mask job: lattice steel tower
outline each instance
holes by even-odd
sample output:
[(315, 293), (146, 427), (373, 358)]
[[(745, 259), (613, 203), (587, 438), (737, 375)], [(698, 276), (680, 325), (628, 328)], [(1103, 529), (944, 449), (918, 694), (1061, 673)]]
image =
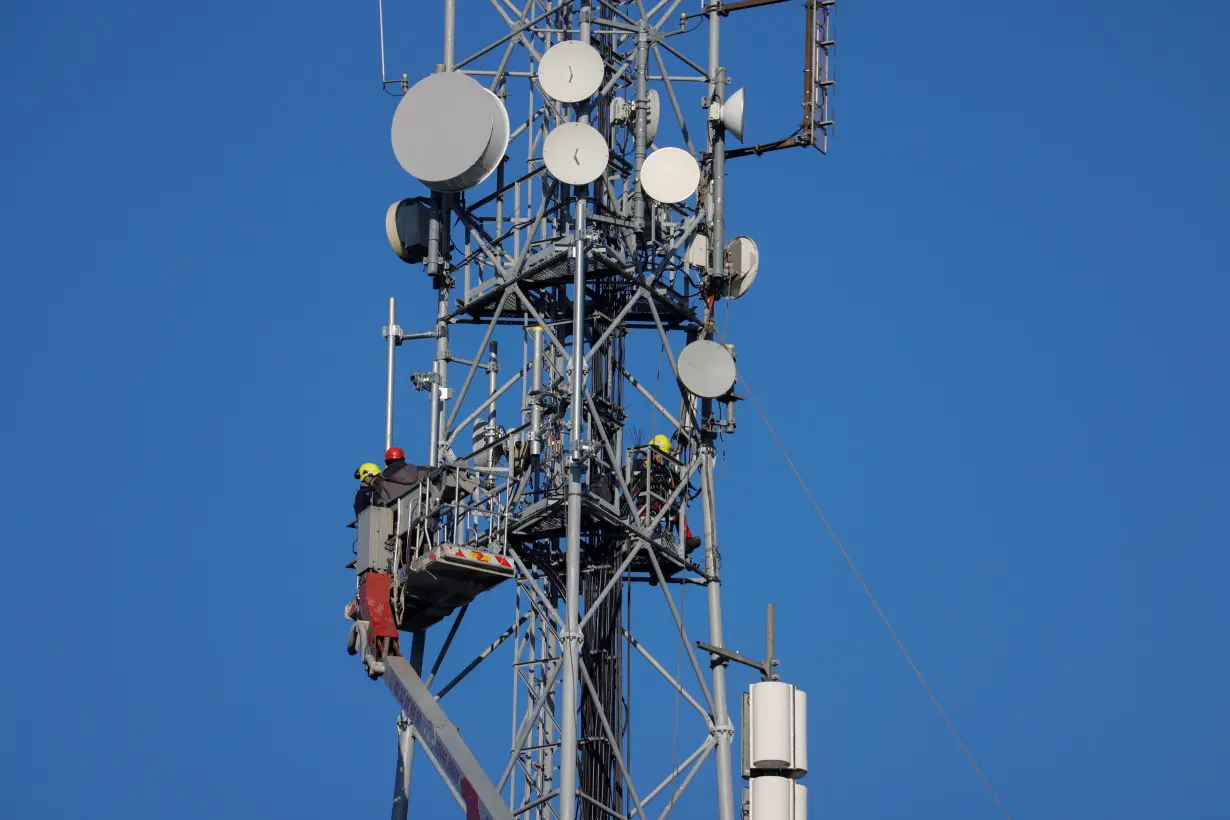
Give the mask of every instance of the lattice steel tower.
[[(716, 817), (733, 820), (737, 807), (732, 775), (734, 732), (725, 668), (731, 659), (760, 668), (765, 682), (750, 706), (767, 728), (745, 744), (743, 773), (752, 783), (741, 803), (754, 818), (803, 820), (803, 695), (777, 680), (771, 643), (766, 661), (750, 661), (724, 648), (717, 509), (714, 490), (715, 439), (735, 430), (736, 376), (733, 347), (716, 333), (715, 304), (744, 295), (757, 273), (757, 247), (745, 236), (727, 240), (723, 216), (726, 163), (736, 157), (793, 147), (827, 148), (831, 0), (804, 0), (792, 38), (803, 39), (802, 121), (794, 133), (773, 142), (728, 149), (728, 138), (743, 138), (743, 91), (730, 92), (719, 54), (724, 17), (784, 0), (747, 0), (681, 14), (681, 0), (491, 0), (464, 4), (443, 0), (444, 56), (435, 73), (416, 82), (384, 81), (401, 96), (392, 125), (393, 150), (403, 169), (429, 190), (389, 207), (385, 226), (394, 252), (406, 262), (424, 265), (438, 301), (434, 329), (409, 334), (397, 326), (394, 300), (388, 306), (386, 448), (393, 443), (395, 350), (412, 338), (436, 341), (431, 369), (412, 378), (430, 402), (429, 463), (419, 476), (400, 480), (392, 467), (373, 482), (373, 502), (358, 512), (357, 585), (349, 644), (373, 678), (382, 678), (403, 707), (394, 816), (406, 818), (411, 755), (419, 747), (442, 774), (468, 817), (605, 818), (667, 813), (706, 761), (717, 760)], [(505, 770), (485, 774), (437, 702), (476, 665), (433, 692), (434, 678), (472, 600), (513, 587), (522, 609), (474, 663), (511, 639), (514, 674), (523, 688)], [(634, 662), (664, 679), (703, 720), (706, 732), (682, 764), (635, 784), (626, 761), (634, 745), (656, 740), (629, 730), (628, 666)], [(668, 628), (637, 636), (627, 606), (629, 584), (658, 586)], [(627, 343), (635, 332), (656, 340), (670, 369), (671, 399), (651, 389)], [(675, 598), (687, 583), (707, 590), (708, 640), (692, 644)], [(682, 639), (693, 682), (677, 679), (655, 655), (655, 644), (673, 653)], [(482, 329), (482, 339), (466, 360), (450, 346), (451, 331), (468, 323)], [(440, 657), (425, 671), (426, 631), (440, 623)], [(707, 55), (687, 55), (700, 29), (707, 29)], [(667, 431), (651, 441), (639, 440), (646, 426)], [(493, 23), (502, 36), (483, 39)]]

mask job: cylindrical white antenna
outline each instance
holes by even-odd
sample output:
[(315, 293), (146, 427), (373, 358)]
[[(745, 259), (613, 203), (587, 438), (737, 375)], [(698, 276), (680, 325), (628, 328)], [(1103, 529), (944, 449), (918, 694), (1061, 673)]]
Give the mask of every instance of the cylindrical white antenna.
[(394, 391), (395, 350), (400, 330), (396, 325), (396, 297), (389, 297), (388, 324), (385, 330), (387, 345), (385, 423), (385, 451), (392, 447), (393, 433)]

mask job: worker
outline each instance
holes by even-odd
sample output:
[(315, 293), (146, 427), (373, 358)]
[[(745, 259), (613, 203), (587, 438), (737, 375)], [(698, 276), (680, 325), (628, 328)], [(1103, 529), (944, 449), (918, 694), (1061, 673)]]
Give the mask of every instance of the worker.
[[(635, 499), (643, 508), (648, 505), (647, 513), (651, 519), (658, 513), (663, 502), (673, 494), (680, 479), (673, 461), (667, 457), (672, 451), (671, 441), (666, 435), (659, 434), (652, 437), (647, 455), (639, 460), (633, 471), (631, 488)], [(700, 545), (701, 539), (694, 537), (686, 520), (684, 524), (685, 548), (689, 553)], [(666, 516), (678, 531), (679, 517), (677, 512), (673, 511)]]
[(377, 503), (387, 504), (407, 493), (413, 485), (417, 484), (430, 468), (406, 463), (404, 451), (395, 445), (387, 450), (385, 456), (385, 468), (375, 483)]
[(372, 505), (375, 495), (375, 479), (380, 475), (380, 469), (376, 464), (368, 462), (361, 465), (354, 473), (354, 478), (360, 482), (354, 501), (354, 513), (356, 518), (366, 509)]

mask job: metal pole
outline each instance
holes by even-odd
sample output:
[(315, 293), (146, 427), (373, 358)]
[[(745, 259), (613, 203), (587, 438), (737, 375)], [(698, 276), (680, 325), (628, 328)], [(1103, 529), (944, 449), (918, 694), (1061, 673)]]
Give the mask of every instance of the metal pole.
[(392, 446), (393, 436), (394, 390), (395, 353), (399, 330), (396, 325), (396, 301), (395, 297), (390, 297), (388, 311), (387, 343), (386, 382), (385, 442), (384, 447), (386, 451)]
[(544, 328), (537, 326), (530, 328), (533, 360), (531, 378), (531, 395), (530, 420), (531, 424), (530, 439), (530, 452), (534, 455), (538, 455), (542, 452), (541, 413), (541, 406), (538, 401), (542, 388), (542, 363), (544, 339)]
[(447, 354), (447, 341), (441, 333), (447, 333), (447, 323), (440, 320), (446, 314), (448, 289), (444, 285), (440, 267), (441, 221), (440, 216), (441, 194), (432, 194), (432, 209), (430, 217), (427, 262), (427, 271), (433, 280), (433, 285), (437, 290), (438, 303), (436, 328), (437, 338), (437, 349), (432, 371), (432, 382), (430, 387), (429, 448), (428, 464), (432, 467), (437, 466), (440, 436), (441, 379), (440, 368), (441, 358)]
[(453, 71), (455, 67), (455, 35), (456, 13), (455, 0), (445, 0), (444, 23), (444, 66), (446, 71)]
[[(707, 586), (710, 643), (718, 647), (724, 646), (719, 571), (712, 464), (713, 452), (711, 444), (705, 442), (702, 446), (702, 501), (706, 558), (706, 573), (711, 580)], [(734, 816), (731, 749), (734, 731), (727, 712), (726, 681), (726, 661), (711, 655), (714, 732), (717, 741), (716, 752), (719, 820), (733, 820)]]
[(413, 728), (403, 715), (398, 716), (398, 754), (396, 770), (395, 791), (392, 812), (391, 816), (392, 820), (408, 820), (408, 812), (410, 785), (414, 747), (414, 741)]
[[(565, 630), (563, 634), (564, 681), (562, 703), (560, 785), (560, 820), (574, 820), (577, 794), (579, 653), (582, 637), (579, 625), (580, 572), (580, 541), (582, 517), (583, 441), (585, 307), (584, 303), (585, 269), (585, 224), (587, 204), (587, 187), (576, 188), (575, 213), (575, 271), (573, 287), (572, 368), (572, 388), (570, 441), (572, 462), (568, 487), (565, 566)], [(579, 41), (590, 42), (592, 11), (588, 0), (581, 0), (580, 9)], [(588, 122), (588, 115), (579, 112), (578, 122)]]
[(649, 44), (648, 33), (648, 22), (643, 20), (639, 27), (636, 54), (636, 84), (637, 94), (634, 132), (635, 146), (634, 161), (635, 185), (633, 199), (635, 231), (639, 234), (644, 232), (646, 225), (646, 210), (643, 190), (640, 183), (641, 173), (647, 150), (647, 120), (648, 112), (647, 65)]
[[(489, 380), (489, 397), (490, 403), (488, 409), (484, 444), (490, 446), (497, 437), (497, 416), (495, 399), (498, 388), (497, 382), (498, 372), (498, 342), (493, 340), (489, 344), (488, 376)], [(496, 466), (494, 454), (490, 454), (490, 466)]]
[[(397, 723), (398, 729), (398, 757), (396, 771), (395, 791), (392, 814), (392, 820), (407, 820), (411, 780), (415, 748), (414, 729), (403, 714), (399, 714)], [(416, 673), (421, 675), (425, 645), (425, 632), (419, 631), (412, 634), (410, 662)]]
[(573, 820), (577, 789), (578, 655), (581, 639), (579, 626), (581, 503), (583, 469), (582, 440), (585, 252), (584, 231), (586, 198), (582, 196), (576, 199), (576, 228), (573, 324), (571, 427), (571, 465), (567, 501), (565, 608), (566, 612), (563, 654), (565, 665), (561, 723), (560, 820)]
[[(711, 580), (707, 587), (710, 644), (723, 647), (723, 636), (715, 501), (712, 470), (713, 448), (710, 440), (700, 444), (702, 500), (706, 572)], [(713, 702), (716, 743), (718, 806), (719, 820), (734, 820), (734, 809), (731, 749), (734, 732), (727, 713), (725, 661), (712, 655)], [(721, 276), (725, 273), (724, 240), (724, 200), (725, 128), (720, 118), (710, 120), (711, 173), (712, 195), (709, 214), (710, 276)], [(709, 73), (711, 80), (710, 105), (722, 106), (725, 96), (725, 74), (720, 65), (720, 34), (721, 4), (716, 2), (709, 7)], [(702, 421), (711, 413), (712, 401), (703, 402)], [(712, 321), (712, 312), (706, 304), (706, 321)]]
[[(725, 275), (724, 204), (725, 129), (720, 119), (712, 122), (711, 137), (712, 169), (712, 204), (709, 216), (710, 268), (710, 276), (720, 277)], [(725, 69), (714, 66), (712, 70), (715, 77), (713, 96), (710, 104), (720, 106), (724, 103), (725, 89)], [(713, 44), (717, 38), (717, 24), (715, 19), (711, 24), (711, 61), (716, 63), (716, 48)]]
[(766, 659), (765, 664), (768, 675), (768, 680), (777, 680), (776, 669), (777, 662), (775, 656), (775, 605), (771, 603), (767, 605), (766, 628)]

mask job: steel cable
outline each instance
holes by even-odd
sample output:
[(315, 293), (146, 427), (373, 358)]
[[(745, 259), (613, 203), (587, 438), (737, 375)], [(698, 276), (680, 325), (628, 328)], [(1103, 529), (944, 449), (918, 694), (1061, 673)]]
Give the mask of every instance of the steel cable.
[(904, 657), (976, 773), (1006, 819), (1011, 820), (1010, 815), (943, 708), (900, 638), (828, 520), (787, 451), (782, 441), (769, 421), (744, 378), (740, 374), (739, 379), (752, 403), (836, 545)]

